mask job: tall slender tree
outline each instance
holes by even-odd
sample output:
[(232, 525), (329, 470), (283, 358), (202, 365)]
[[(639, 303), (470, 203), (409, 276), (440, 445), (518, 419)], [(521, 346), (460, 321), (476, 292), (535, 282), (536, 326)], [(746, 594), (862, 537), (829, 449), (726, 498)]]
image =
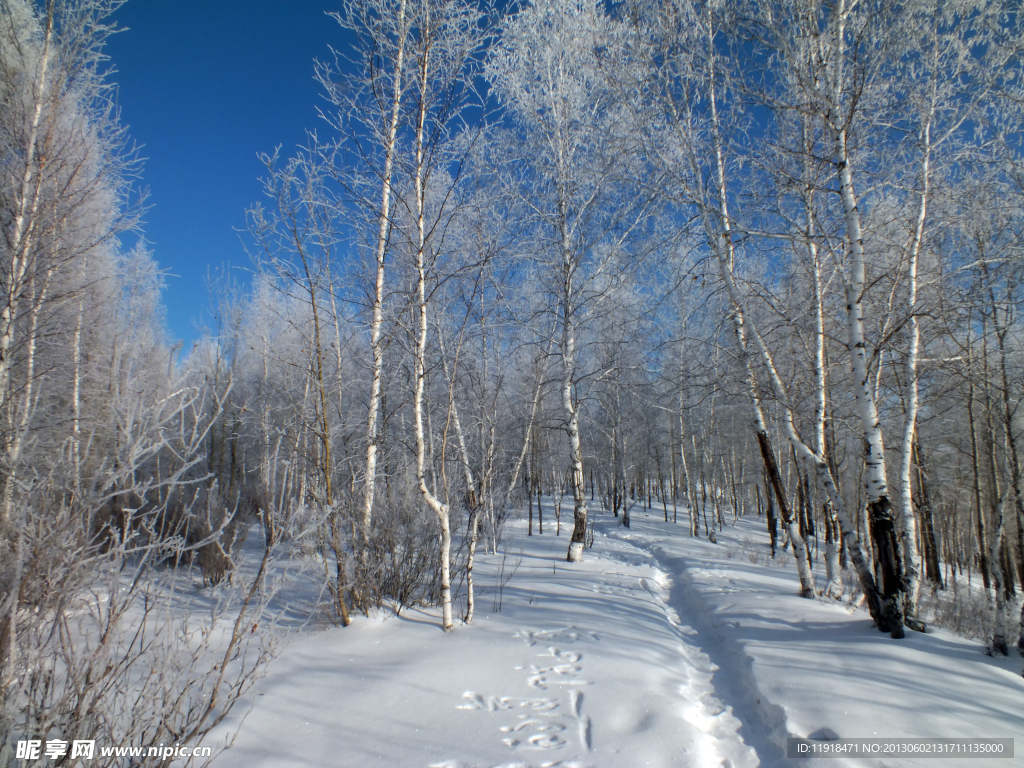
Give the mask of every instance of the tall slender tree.
[(502, 182), (516, 193), (519, 204), (535, 224), (531, 232), (535, 257), (545, 265), (551, 312), (558, 319), (561, 363), (560, 399), (568, 445), (571, 487), (574, 501), (574, 526), (566, 559), (577, 562), (582, 558), (588, 521), (581, 419), (580, 336), (588, 310), (605, 285), (595, 279), (624, 274), (631, 238), (650, 211), (649, 197), (635, 188), (627, 193), (626, 179), (643, 177), (636, 166), (627, 170), (622, 161), (640, 157), (625, 151), (629, 140), (622, 134), (624, 108), (618, 101), (608, 73), (610, 66), (623, 67), (628, 60), (620, 24), (608, 16), (601, 4), (587, 0), (544, 0), (519, 11), (506, 21), (499, 41), (490, 48), (485, 73), (500, 103), (514, 120), (514, 129), (502, 149), (506, 162)]

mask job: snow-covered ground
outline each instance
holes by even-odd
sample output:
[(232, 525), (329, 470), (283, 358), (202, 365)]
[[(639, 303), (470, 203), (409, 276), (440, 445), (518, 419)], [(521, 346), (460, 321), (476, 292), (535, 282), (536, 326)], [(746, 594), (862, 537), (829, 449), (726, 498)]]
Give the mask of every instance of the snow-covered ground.
[(523, 523), (512, 523), (505, 532), (507, 555), (479, 557), (477, 619), (445, 635), (435, 611), (411, 610), (355, 620), (351, 627), (296, 633), (249, 697), (252, 710), (241, 706), (219, 735), (237, 731), (234, 746), (216, 759), (213, 768), (357, 766), (405, 766), (422, 768), (711, 766), (950, 766), (1009, 767), (1014, 759), (830, 759), (802, 760), (786, 758), (786, 737), (1024, 737), (1024, 689), (1020, 657), (990, 659), (978, 643), (938, 630), (895, 641), (874, 629), (866, 612), (833, 602), (799, 599), (793, 565), (768, 562), (763, 520), (742, 520), (719, 535), (717, 544), (687, 536), (685, 524), (664, 523), (656, 510), (634, 515), (630, 530), (598, 514), (594, 546), (579, 564), (566, 563), (567, 534), (526, 537)]

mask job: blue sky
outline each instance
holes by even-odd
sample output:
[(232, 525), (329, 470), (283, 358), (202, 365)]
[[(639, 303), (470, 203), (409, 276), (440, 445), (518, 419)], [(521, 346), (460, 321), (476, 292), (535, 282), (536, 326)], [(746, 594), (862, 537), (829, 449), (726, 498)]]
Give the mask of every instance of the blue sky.
[(131, 139), (143, 146), (142, 186), (150, 189), (143, 233), (160, 266), (169, 272), (164, 298), (171, 341), (184, 340), (187, 350), (198, 335), (196, 320), (210, 307), (205, 283), (208, 269), (230, 264), (237, 278), (248, 285), (250, 263), (237, 230), (245, 227), (245, 209), (261, 199), (259, 152), (269, 152), (280, 143), (285, 153), (304, 140), (306, 129), (322, 129), (315, 107), (325, 104), (313, 76), (313, 59), (330, 57), (329, 44), (340, 48), (345, 42), (339, 25), (324, 13), (339, 6), (331, 0), (130, 0), (113, 16), (119, 26), (129, 28), (111, 38), (106, 50), (118, 72), (112, 78), (118, 85), (122, 124), (127, 125)]

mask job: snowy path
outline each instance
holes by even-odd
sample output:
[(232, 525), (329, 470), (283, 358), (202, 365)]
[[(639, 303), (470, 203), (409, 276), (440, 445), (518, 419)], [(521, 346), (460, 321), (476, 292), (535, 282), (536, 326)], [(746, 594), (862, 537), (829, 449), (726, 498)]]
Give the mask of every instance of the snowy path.
[(939, 629), (924, 635), (912, 632), (898, 642), (875, 630), (865, 610), (854, 610), (831, 601), (799, 599), (792, 559), (784, 555), (768, 564), (765, 537), (757, 520), (745, 520), (719, 534), (719, 545), (705, 539), (665, 534), (665, 526), (652, 516), (635, 522), (632, 533), (611, 529), (609, 537), (632, 536), (675, 580), (668, 602), (697, 629), (702, 646), (718, 669), (711, 682), (744, 725), (739, 734), (756, 747), (763, 765), (867, 768), (958, 765), (1004, 767), (1015, 763), (1006, 759), (831, 759), (797, 760), (785, 758), (785, 737), (824, 738), (1014, 738), (1024, 750), (1024, 680), (1020, 675), (1022, 660), (1015, 652), (1008, 660), (986, 657), (980, 644)]
[[(740, 540), (758, 533), (746, 523), (726, 535), (719, 546), (685, 536), (686, 529), (640, 514), (629, 531), (600, 518), (595, 546), (578, 565), (564, 562), (567, 536), (523, 536), (520, 527), (510, 531), (512, 554), (501, 568), (501, 557), (482, 557), (477, 621), (445, 637), (433, 612), (411, 611), (397, 618), (359, 619), (349, 628), (296, 637), (257, 687), (253, 707), (232, 748), (217, 759), (214, 766), (404, 766), (428, 768), (683, 766), (701, 768), (802, 765), (784, 756), (785, 736), (836, 733), (843, 736), (1024, 736), (1019, 704), (1024, 698), (1024, 684), (1009, 665), (994, 664), (969, 643), (950, 636), (920, 636), (898, 645), (871, 629), (867, 618), (839, 606), (795, 598), (793, 569), (750, 563), (745, 552), (762, 545)], [(893, 696), (883, 678), (904, 668), (913, 674)], [(898, 765), (892, 761), (850, 762), (815, 760), (807, 765)], [(892, 700), (877, 706), (873, 685)], [(935, 675), (934, 664), (944, 664), (942, 681)]]

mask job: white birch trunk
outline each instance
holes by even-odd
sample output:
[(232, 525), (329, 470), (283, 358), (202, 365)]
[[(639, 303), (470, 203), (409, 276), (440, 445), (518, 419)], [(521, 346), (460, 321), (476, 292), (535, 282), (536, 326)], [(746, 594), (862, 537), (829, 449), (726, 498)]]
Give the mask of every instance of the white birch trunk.
[(572, 270), (568, 255), (568, 244), (564, 242), (565, 254), (563, 265), (563, 275), (564, 279), (562, 313), (562, 345), (563, 376), (561, 387), (562, 406), (566, 416), (566, 431), (570, 445), (571, 483), (574, 501), (574, 526), (567, 556), (568, 562), (581, 562), (585, 542), (588, 513), (585, 498), (584, 476), (578, 414), (573, 393), (575, 369), (575, 334), (572, 303)]
[(857, 414), (861, 422), (866, 449), (865, 462), (865, 492), (869, 503), (887, 497), (888, 493), (883, 439), (869, 375), (863, 317), (863, 295), (865, 288), (866, 273), (860, 217), (847, 159), (845, 132), (835, 131), (836, 156), (844, 214), (844, 219), (850, 251), (850, 275), (846, 286), (848, 343), (854, 377)]
[[(482, 498), (472, 472), (456, 401), (454, 396), (455, 382), (454, 369), (449, 373), (447, 360), (444, 359), (443, 366), (449, 382), (449, 407), (460, 453), (466, 492), (466, 502), (470, 515), (468, 538), (468, 551), (466, 568), (467, 594), (466, 624), (472, 623), (475, 610), (474, 569), (475, 557), (479, 536), (479, 523), (480, 503)], [(457, 365), (458, 355), (456, 354), (455, 365)]]
[(687, 507), (692, 507), (693, 502), (690, 487), (690, 481), (685, 451), (684, 432), (684, 403), (682, 393), (680, 391), (680, 410), (679, 414), (680, 436), (680, 458), (682, 474), (682, 480), (681, 484), (686, 498)]
[[(732, 308), (731, 316), (738, 354), (746, 375), (750, 399), (754, 417), (754, 428), (772, 484), (779, 502), (783, 521), (793, 545), (802, 597), (814, 597), (814, 580), (809, 567), (806, 544), (785, 499), (773, 449), (771, 445), (763, 410), (757, 377), (747, 345), (744, 305), (733, 276), (735, 258), (731, 222), (728, 206), (725, 172), (712, 63), (712, 74), (708, 91), (711, 117), (711, 129), (715, 167), (715, 191), (717, 207), (706, 201), (703, 210), (703, 222), (707, 239), (717, 261), (720, 275), (727, 288)], [(709, 39), (713, 38), (709, 9), (707, 22)]]
[(391, 114), (385, 135), (384, 149), (385, 155), (375, 254), (376, 268), (370, 332), (370, 344), (372, 357), (370, 397), (368, 406), (365, 471), (360, 532), (362, 540), (361, 563), (365, 576), (366, 562), (374, 506), (378, 451), (378, 420), (381, 403), (383, 354), (382, 332), (385, 283), (385, 261), (391, 213), (392, 177), (403, 87), (403, 72), (407, 29), (406, 24), (406, 0), (401, 0), (399, 7), (399, 30), (393, 79)]
[[(416, 168), (415, 177), (417, 242), (415, 255), (418, 328), (414, 367), (415, 386), (414, 403), (416, 446), (416, 475), (420, 493), (428, 507), (436, 513), (441, 531), (441, 549), (440, 558), (442, 614), (442, 627), (446, 633), (453, 629), (451, 590), (451, 534), (449, 506), (438, 499), (427, 486), (425, 468), (427, 450), (424, 428), (424, 395), (426, 376), (426, 353), (428, 329), (428, 301), (426, 291), (426, 275), (427, 243), (425, 221), (425, 155), (424, 138), (426, 114), (426, 103), (430, 61), (430, 49), (428, 44), (423, 51), (420, 66), (420, 95), (416, 129)], [(421, 31), (424, 40), (429, 41), (431, 33), (429, 16), (422, 21), (423, 27)]]
[(442, 625), (445, 632), (452, 631), (453, 625), (451, 599), (451, 535), (449, 507), (435, 496), (427, 486), (425, 469), (426, 453), (426, 442), (424, 428), (424, 392), (426, 375), (425, 362), (427, 335), (427, 304), (425, 292), (425, 273), (422, 250), (418, 249), (417, 260), (417, 275), (418, 329), (414, 376), (415, 380), (414, 405), (416, 444), (416, 466), (417, 482), (420, 493), (429, 508), (437, 515), (441, 533), (441, 573)]
[[(812, 278), (815, 308), (814, 372), (816, 392), (815, 415), (815, 447), (817, 456), (823, 459), (826, 455), (825, 424), (827, 407), (827, 387), (824, 357), (825, 348), (824, 317), (819, 258), (816, 245), (811, 241), (810, 250), (813, 271)], [(825, 595), (839, 598), (843, 592), (842, 576), (838, 550), (836, 546), (836, 531), (841, 530), (835, 506), (830, 496), (826, 495), (823, 511), (828, 518), (829, 530), (826, 539), (825, 563), (827, 584), (825, 588)], [(819, 481), (818, 486), (823, 487)]]
[[(818, 478), (818, 464), (826, 461), (827, 373), (825, 363), (825, 343), (824, 306), (820, 258), (817, 244), (814, 239), (813, 190), (809, 183), (811, 170), (807, 159), (809, 154), (806, 118), (802, 126), (803, 134), (802, 141), (805, 154), (804, 169), (805, 178), (806, 232), (814, 306), (814, 348), (813, 361), (815, 392), (814, 437), (815, 455), (813, 460), (805, 463), (814, 468), (817, 487), (822, 490), (825, 497), (823, 512), (827, 519), (825, 563), (827, 583), (824, 592), (828, 596), (839, 598), (844, 594), (839, 553), (836, 543), (843, 529), (837, 515), (837, 509), (830, 494), (824, 491), (825, 487)], [(787, 411), (790, 430), (795, 434), (795, 426), (792, 422), (792, 414)], [(834, 486), (834, 478), (829, 470), (828, 481)], [(763, 345), (758, 335), (759, 347)], [(774, 365), (770, 364), (770, 370), (774, 370)], [(848, 525), (846, 530), (854, 530)]]
[(1000, 554), (1005, 528), (1005, 503), (1013, 488), (1007, 487), (1001, 496), (996, 508), (989, 545), (989, 561), (991, 565), (993, 623), (991, 649), (993, 654), (1008, 655), (1007, 636), (1007, 603), (1004, 592), (1004, 576)]
[[(441, 533), (441, 557), (442, 627), (447, 632), (453, 629), (451, 598), (451, 535), (449, 507), (435, 496), (427, 486), (425, 468), (427, 448), (424, 427), (424, 394), (426, 374), (425, 366), (428, 311), (425, 284), (424, 250), (422, 244), (417, 249), (416, 261), (417, 279), (417, 313), (418, 317), (417, 340), (414, 369), (415, 384), (414, 399), (414, 425), (416, 440), (416, 474), (419, 491), (429, 508), (437, 515)], [(423, 232), (423, 222), (421, 214), (418, 224), (421, 239)]]
[(80, 298), (78, 307), (73, 345), (74, 370), (72, 392), (72, 439), (71, 443), (74, 492), (76, 496), (80, 496), (81, 460), (80, 440), (81, 436), (81, 381), (82, 377), (81, 354), (81, 342), (84, 306)]
[[(573, 390), (575, 383), (575, 300), (573, 278), (575, 267), (572, 251), (567, 205), (567, 193), (560, 181), (558, 204), (562, 262), (562, 290), (561, 313), (562, 329), (561, 352), (563, 367), (561, 387), (562, 408), (565, 414), (565, 427), (570, 446), (570, 461), (571, 483), (574, 501), (574, 525), (567, 555), (568, 562), (581, 562), (585, 545), (588, 515), (585, 497), (585, 482), (579, 426), (579, 418)], [(565, 161), (559, 136), (559, 172), (566, 176)]]
[(863, 315), (863, 297), (866, 281), (865, 260), (860, 215), (854, 190), (848, 155), (845, 130), (837, 127), (834, 118), (831, 123), (835, 150), (834, 161), (837, 167), (847, 241), (850, 252), (850, 269), (846, 287), (848, 342), (853, 372), (857, 413), (860, 421), (865, 445), (864, 488), (867, 503), (871, 535), (877, 549), (881, 575), (880, 600), (882, 611), (880, 629), (887, 631), (895, 638), (903, 637), (903, 608), (905, 589), (903, 566), (892, 507), (889, 501), (883, 438), (868, 368)]
[[(36, 215), (42, 191), (42, 166), (44, 162), (39, 156), (38, 145), (51, 52), (51, 44), (53, 33), (53, 6), (48, 9), (44, 33), (42, 51), (33, 87), (32, 113), (24, 153), (24, 170), (21, 177), (9, 248), (10, 263), (5, 288), (4, 306), (0, 311), (0, 410), (6, 405), (9, 394), (15, 326), (18, 316), (19, 299), (22, 292), (27, 271), (32, 260), (33, 236), (36, 231)], [(8, 511), (5, 504), (0, 521), (0, 529), (4, 528), (8, 520)]]
[(41, 308), (45, 302), (49, 281), (53, 268), (45, 273), (43, 285), (37, 294), (34, 280), (30, 281), (29, 297), (32, 307), (29, 319), (29, 329), (26, 347), (25, 382), (21, 395), (21, 402), (17, 409), (17, 421), (13, 425), (13, 435), (8, 443), (6, 461), (9, 469), (5, 481), (2, 511), (2, 523), (7, 523), (11, 520), (14, 498), (14, 490), (17, 480), (21, 453), (38, 397), (35, 391), (36, 378), (35, 371), (38, 327)]
[(565, 319), (562, 348), (564, 372), (561, 391), (563, 408), (567, 415), (566, 430), (570, 444), (571, 480), (574, 502), (574, 526), (566, 561), (581, 562), (585, 541), (588, 513), (585, 498), (584, 477), (578, 415), (572, 392), (574, 372), (575, 337), (571, 319)]
[(921, 561), (917, 545), (917, 527), (912, 494), (912, 475), (916, 422), (919, 405), (919, 387), (917, 367), (920, 342), (920, 331), (917, 313), (918, 265), (927, 214), (930, 183), (930, 122), (923, 129), (925, 152), (922, 170), (922, 189), (919, 200), (919, 208), (909, 255), (908, 276), (909, 345), (905, 366), (908, 390), (901, 448), (900, 477), (900, 520), (903, 537), (904, 572), (907, 584), (907, 595), (905, 609), (908, 618), (916, 618), (921, 582)]
[(530, 418), (526, 428), (523, 444), (513, 470), (511, 478), (505, 492), (502, 507), (506, 506), (515, 488), (530, 446), (533, 429), (541, 401), (543, 381), (546, 370), (546, 365), (538, 365), (536, 380), (533, 393)]

